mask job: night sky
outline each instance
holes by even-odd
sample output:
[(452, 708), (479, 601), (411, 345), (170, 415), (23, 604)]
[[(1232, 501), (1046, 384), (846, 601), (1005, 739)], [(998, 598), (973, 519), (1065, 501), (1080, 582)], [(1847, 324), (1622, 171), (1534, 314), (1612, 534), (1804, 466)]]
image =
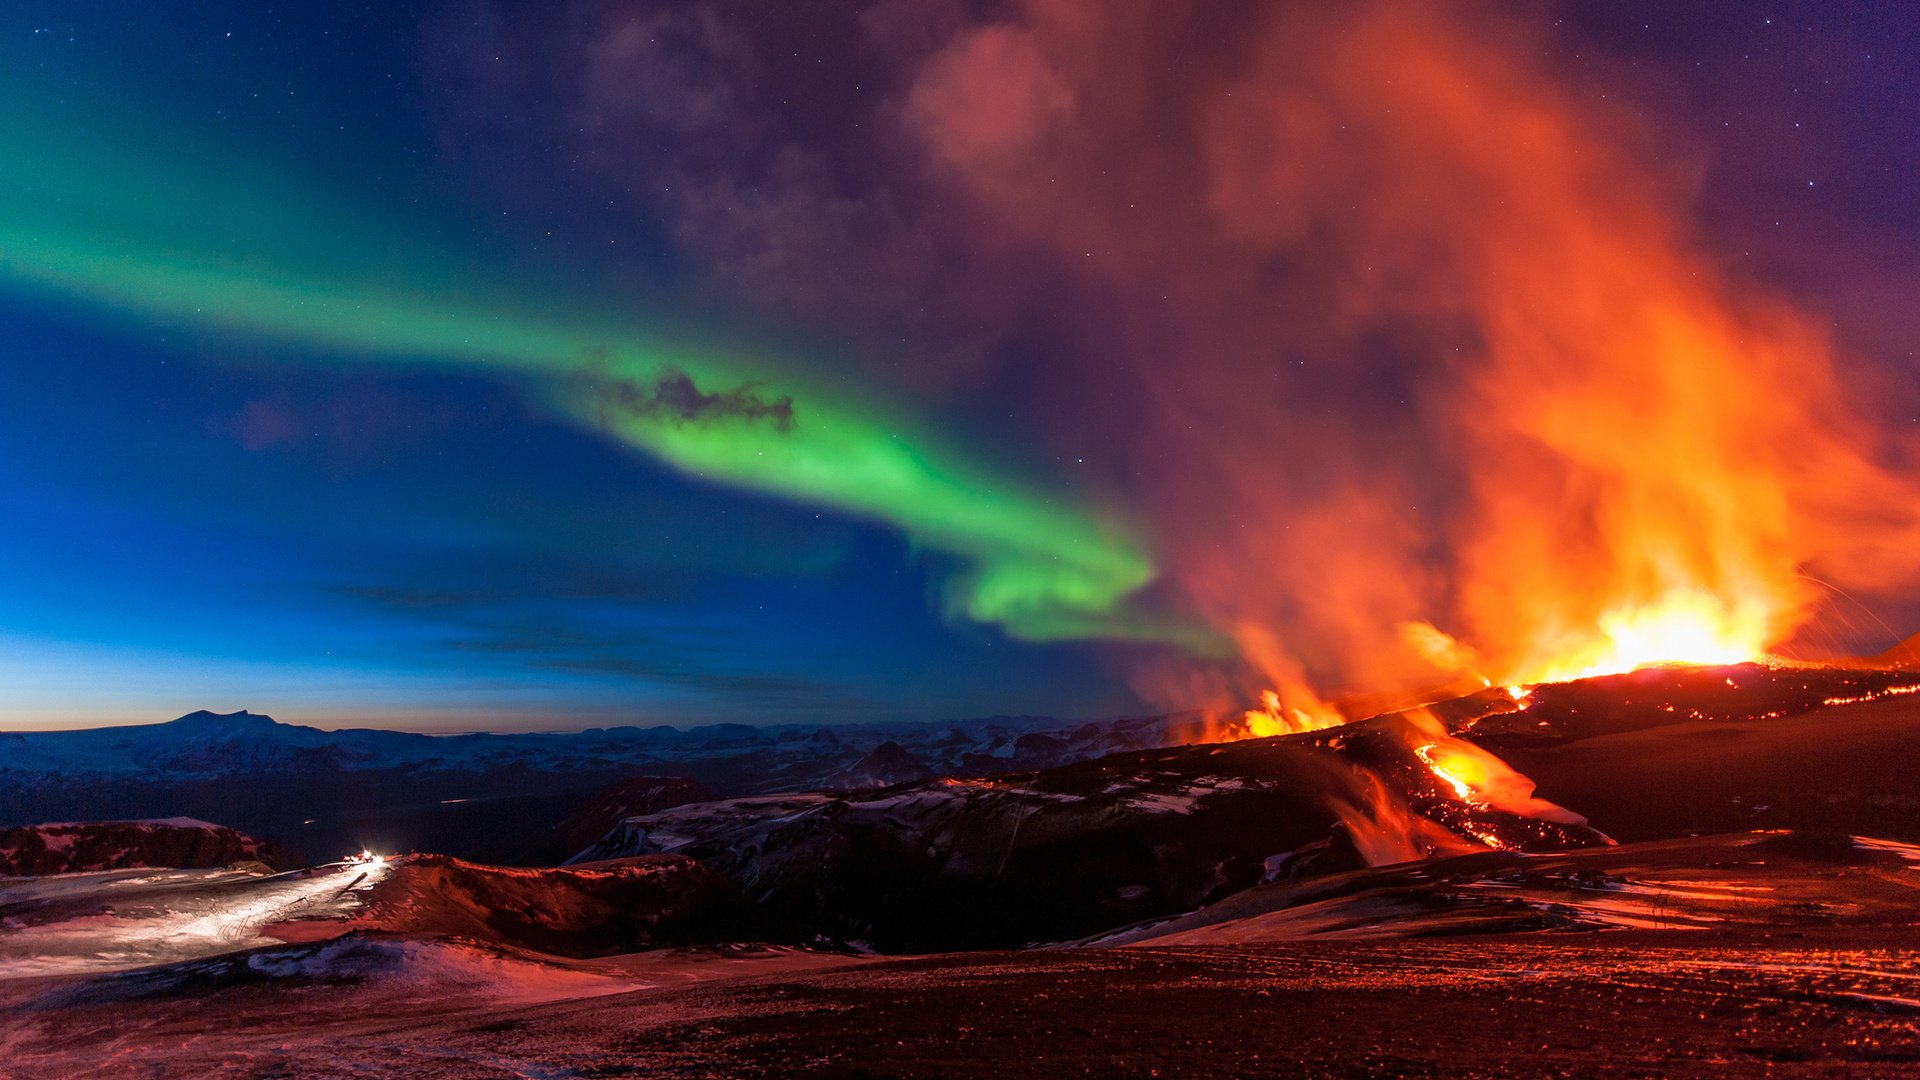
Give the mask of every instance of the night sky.
[[(1410, 66), (1360, 49), (1340, 77), (1306, 75), (1256, 138), (1229, 105), (1342, 29), (1319, 26), (1318, 5), (895, 1), (872, 4), (7, 4), (0, 14), (0, 727), (156, 722), (196, 708), (255, 709), (294, 722), (435, 730), (948, 719), (1004, 713), (1090, 717), (1178, 706), (1230, 682), (1250, 636), (1217, 581), (1278, 582), (1258, 610), (1314, 675), (1365, 681), (1346, 622), (1316, 608), (1324, 551), (1394, 549), (1338, 593), (1342, 605), (1443, 619), (1465, 490), (1439, 400), (1483, 331), (1442, 295), (1451, 230), (1375, 249), (1397, 186), (1340, 180), (1395, 168), (1351, 113), (1296, 106), (1400, 79)], [(1587, 139), (1647, 177), (1689, 256), (1823, 331), (1858, 424), (1896, 472), (1920, 428), (1920, 23), (1912, 4), (1602, 4), (1436, 6), (1378, 41), (1496, 50)], [(1905, 577), (1843, 574), (1853, 553), (1817, 550), (1799, 563), (1849, 587), (1819, 633), (1864, 651), (1920, 628)], [(1232, 182), (1263, 154), (1318, 182), (1261, 186), (1261, 221), (1219, 224), (1248, 205)], [(1440, 169), (1418, 199), (1477, 183)], [(1371, 251), (1434, 249), (1380, 273)], [(1235, 538), (1286, 531), (1267, 548)]]

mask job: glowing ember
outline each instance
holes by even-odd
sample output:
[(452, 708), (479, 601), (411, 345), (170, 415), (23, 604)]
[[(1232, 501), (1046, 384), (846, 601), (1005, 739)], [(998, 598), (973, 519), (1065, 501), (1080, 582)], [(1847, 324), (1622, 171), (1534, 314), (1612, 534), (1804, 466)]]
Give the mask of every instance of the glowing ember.
[(1907, 685), (1891, 686), (1877, 692), (1870, 692), (1855, 696), (1838, 696), (1825, 698), (1822, 705), (1834, 706), (1868, 702), (1884, 697), (1920, 693), (1920, 683)]

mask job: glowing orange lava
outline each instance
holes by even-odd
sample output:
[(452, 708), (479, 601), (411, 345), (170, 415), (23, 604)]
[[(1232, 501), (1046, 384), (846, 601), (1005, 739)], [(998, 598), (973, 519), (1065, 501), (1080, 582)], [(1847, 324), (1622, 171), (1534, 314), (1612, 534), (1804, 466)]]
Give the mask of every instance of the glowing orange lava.
[(1412, 748), (1436, 779), (1445, 784), (1459, 801), (1473, 807), (1491, 808), (1522, 816), (1563, 823), (1586, 823), (1583, 817), (1534, 795), (1534, 783), (1494, 754), (1469, 741), (1450, 735), (1442, 722), (1429, 710), (1420, 707), (1401, 714), (1421, 741)]
[(1346, 723), (1348, 719), (1335, 708), (1310, 694), (1295, 694), (1285, 698), (1274, 689), (1262, 692), (1262, 707), (1244, 712), (1243, 719), (1249, 737), (1264, 737), (1324, 729)]
[(1417, 748), (1416, 753), (1436, 777), (1450, 786), (1461, 801), (1473, 804), (1480, 802), (1475, 796), (1475, 789), (1462, 775), (1466, 770), (1461, 767), (1466, 763), (1458, 759), (1459, 755), (1449, 753), (1436, 743)]
[(1506, 681), (1521, 684), (1556, 682), (1623, 672), (1658, 664), (1720, 665), (1763, 660), (1774, 632), (1773, 605), (1765, 599), (1728, 603), (1701, 589), (1675, 591), (1649, 605), (1613, 607), (1598, 618), (1597, 632), (1588, 641), (1536, 663)]
[[(1500, 678), (1504, 691), (1523, 709), (1531, 702), (1530, 686), (1626, 672), (1649, 666), (1674, 664), (1719, 665), (1766, 660), (1774, 607), (1764, 600), (1729, 605), (1702, 589), (1674, 591), (1655, 603), (1637, 606), (1625, 605), (1608, 610), (1589, 634), (1562, 634), (1559, 650), (1541, 650), (1542, 657)], [(1244, 713), (1245, 732), (1253, 738), (1318, 730), (1346, 723), (1348, 718), (1294, 676), (1281, 689), (1263, 691), (1261, 707)], [(1421, 642), (1430, 656), (1460, 659), (1474, 656), (1472, 649), (1423, 622), (1403, 626), (1405, 639)], [(1475, 668), (1456, 669), (1486, 687), (1496, 682)]]

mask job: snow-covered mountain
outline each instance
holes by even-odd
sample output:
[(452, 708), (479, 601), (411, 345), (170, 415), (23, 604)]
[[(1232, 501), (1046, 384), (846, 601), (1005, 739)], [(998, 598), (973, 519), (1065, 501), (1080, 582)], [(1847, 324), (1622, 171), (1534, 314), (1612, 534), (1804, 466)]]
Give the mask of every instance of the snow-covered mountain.
[(569, 769), (586, 760), (640, 767), (657, 764), (715, 763), (747, 758), (775, 767), (722, 786), (775, 791), (802, 777), (818, 778), (856, 763), (886, 743), (939, 772), (978, 771), (998, 763), (1035, 767), (1116, 751), (1167, 745), (1196, 729), (1193, 718), (1184, 716), (1119, 719), (1066, 726), (1049, 717), (998, 717), (955, 723), (894, 723), (828, 727), (721, 724), (680, 729), (671, 726), (594, 728), (576, 732), (426, 734), (373, 729), (326, 730), (284, 723), (249, 711), (220, 714), (200, 710), (165, 723), (44, 732), (0, 732), (0, 776), (22, 783), (45, 777), (204, 779), (264, 771), (330, 769), (349, 771), (409, 768), (440, 772)]
[(537, 842), (599, 789), (641, 775), (685, 777), (724, 797), (776, 791), (878, 785), (920, 775), (989, 775), (1185, 741), (1198, 729), (1193, 717), (1132, 718), (1072, 725), (1044, 717), (995, 717), (965, 722), (811, 726), (612, 727), (573, 732), (426, 734), (366, 729), (324, 731), (245, 711), (223, 714), (200, 711), (165, 723), (66, 731), (0, 733), (0, 824), (188, 815), (232, 824), (253, 834), (277, 837), (307, 856), (321, 859), (366, 846), (427, 849), (504, 861), (558, 860), (579, 848), (544, 850)]

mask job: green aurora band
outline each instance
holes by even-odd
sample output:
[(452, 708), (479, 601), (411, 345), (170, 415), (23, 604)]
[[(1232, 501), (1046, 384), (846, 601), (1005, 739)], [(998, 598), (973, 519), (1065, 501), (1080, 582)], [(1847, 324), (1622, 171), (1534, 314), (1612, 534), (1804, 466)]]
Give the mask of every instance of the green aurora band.
[[(720, 347), (679, 345), (618, 324), (529, 314), (526, 300), (490, 303), (466, 297), (410, 295), (390, 283), (434, 279), (417, 268), (370, 260), (367, 251), (418, 252), (402, 226), (327, 212), (309, 199), (285, 196), (286, 184), (228, 161), (216, 170), (158, 152), (155, 140), (118, 141), (110, 157), (44, 130), (24, 136), (18, 119), (0, 130), (0, 279), (169, 324), (308, 348), (331, 362), (466, 365), (510, 376), (561, 414), (696, 476), (891, 524), (916, 546), (957, 557), (962, 567), (945, 583), (949, 612), (1033, 641), (1111, 637), (1166, 642), (1204, 653), (1218, 649), (1215, 635), (1184, 620), (1154, 613), (1135, 596), (1156, 572), (1144, 542), (1118, 520), (1011, 481), (948, 451), (902, 416), (809, 383), (807, 375)], [(759, 401), (791, 397), (791, 422), (761, 416), (632, 408), (633, 390), (682, 373), (706, 393), (744, 388)], [(460, 265), (443, 253), (432, 253), (435, 266)]]

